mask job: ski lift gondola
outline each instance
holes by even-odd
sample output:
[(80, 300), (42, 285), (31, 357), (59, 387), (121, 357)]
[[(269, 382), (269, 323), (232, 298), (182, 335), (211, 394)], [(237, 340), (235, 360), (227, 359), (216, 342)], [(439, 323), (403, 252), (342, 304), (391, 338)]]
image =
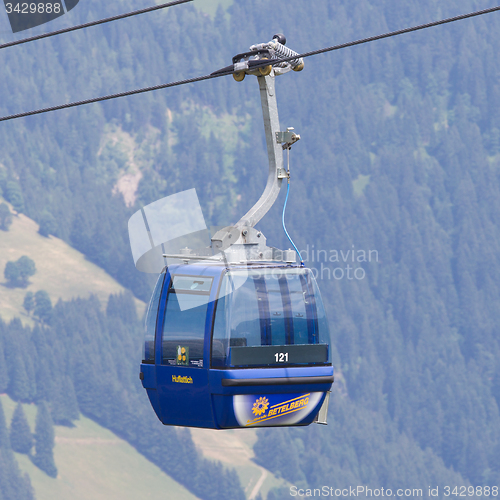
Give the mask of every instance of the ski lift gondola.
[(171, 265), (159, 277), (147, 315), (147, 333), (141, 370), (144, 385), (158, 417), (164, 424), (216, 428), (310, 424), (316, 417), (333, 380), (329, 343), (329, 332), (324, 309), (318, 288), (310, 270), (299, 265), (280, 266), (273, 263), (256, 263), (227, 267), (223, 264), (191, 263)]
[[(186, 248), (175, 254), (161, 253), (167, 263), (157, 281), (146, 316), (146, 332), (140, 376), (156, 414), (163, 424), (221, 429), (246, 427), (307, 425), (313, 422), (325, 423), (329, 392), (333, 379), (328, 325), (321, 296), (312, 272), (296, 260), (297, 252), (268, 247), (264, 235), (254, 227), (275, 202), (284, 179), (289, 182), (289, 170), (283, 166), (283, 150), (288, 150), (300, 137), (290, 129), (280, 133), (274, 82), (276, 75), (303, 68), (303, 59), (297, 59), (261, 69), (251, 69), (256, 62), (297, 54), (286, 47), (284, 35), (277, 35), (270, 43), (251, 46), (250, 52), (236, 56), (239, 71), (257, 76), (259, 81), (269, 160), (269, 176), (265, 191), (254, 207), (233, 226), (223, 228), (212, 236), (209, 249), (198, 251)], [(146, 206), (129, 228), (137, 226), (149, 212)], [(234, 79), (242, 81), (239, 73)], [(164, 249), (161, 244), (155, 250)]]

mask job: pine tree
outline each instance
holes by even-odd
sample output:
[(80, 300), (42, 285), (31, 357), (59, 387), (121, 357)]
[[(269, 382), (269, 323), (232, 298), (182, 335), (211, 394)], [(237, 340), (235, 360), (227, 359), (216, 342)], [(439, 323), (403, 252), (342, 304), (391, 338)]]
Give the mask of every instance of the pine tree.
[(53, 450), (55, 437), (52, 419), (46, 404), (43, 400), (38, 406), (35, 431), (35, 448), (36, 452), (32, 459), (35, 465), (51, 477), (57, 477), (57, 469), (54, 460)]
[(10, 441), (12, 449), (17, 452), (27, 454), (31, 451), (34, 443), (32, 434), (21, 403), (18, 403), (14, 412), (10, 428)]
[(7, 428), (5, 419), (5, 415), (3, 410), (3, 406), (1, 400), (0, 401), (0, 449), (5, 448), (10, 449), (10, 443), (8, 437)]
[(31, 402), (36, 393), (36, 385), (34, 367), (33, 351), (31, 347), (29, 337), (30, 329), (23, 326), (19, 318), (14, 318), (5, 328), (5, 333), (3, 341), (3, 347), (8, 377), (8, 383), (7, 392), (14, 400), (19, 401)]
[(44, 290), (40, 290), (36, 292), (34, 297), (35, 301), (34, 315), (38, 317), (41, 321), (47, 322), (50, 320), (52, 313), (52, 305), (49, 294)]
[(55, 394), (51, 402), (51, 412), (54, 422), (58, 425), (73, 427), (72, 421), (79, 418), (79, 410), (73, 385), (70, 378), (66, 376), (67, 377), (61, 377), (55, 388)]
[(5, 203), (0, 203), (0, 229), (7, 231), (12, 223), (13, 217), (7, 204)]
[(28, 315), (30, 315), (32, 310), (34, 309), (35, 305), (34, 295), (33, 292), (27, 292), (24, 299), (23, 304), (23, 306), (26, 311)]
[(8, 390), (9, 395), (15, 400), (20, 401), (29, 401), (31, 394), (31, 386), (30, 381), (23, 358), (19, 353), (15, 353), (11, 356), (10, 371), (9, 375), (10, 380)]
[(34, 500), (34, 496), (28, 475), (22, 476), (11, 448), (6, 425), (5, 418), (1, 401), (0, 402), (0, 500)]
[(5, 195), (7, 199), (12, 205), (15, 210), (19, 213), (23, 212), (25, 208), (24, 198), (19, 183), (14, 181), (9, 181), (6, 186)]
[(15, 286), (19, 282), (20, 274), (15, 262), (9, 260), (6, 264), (4, 271), (4, 276), (7, 281), (11, 286)]
[(43, 236), (47, 237), (51, 234), (55, 234), (57, 230), (57, 222), (53, 215), (48, 211), (46, 210), (41, 214), (39, 230), (38, 232)]
[(3, 328), (5, 327), (4, 323), (2, 322), (0, 317), (0, 393), (5, 391), (9, 384), (9, 380), (7, 367), (4, 353), (4, 349), (1, 337)]
[(16, 262), (20, 277), (20, 281), (23, 286), (26, 286), (28, 283), (28, 279), (36, 273), (36, 269), (35, 262), (27, 256), (21, 256)]
[(26, 256), (21, 256), (18, 260), (14, 262), (10, 261), (7, 262), (4, 272), (5, 277), (12, 286), (20, 286), (25, 287), (28, 283), (28, 279), (36, 273), (36, 268), (35, 264), (33, 260)]

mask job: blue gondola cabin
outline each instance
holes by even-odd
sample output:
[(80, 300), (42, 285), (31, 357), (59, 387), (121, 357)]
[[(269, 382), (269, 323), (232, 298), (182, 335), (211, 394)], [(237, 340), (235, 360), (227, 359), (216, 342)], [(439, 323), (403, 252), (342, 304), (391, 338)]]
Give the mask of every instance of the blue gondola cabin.
[(317, 419), (321, 408), (323, 414), (327, 406), (327, 396), (333, 381), (333, 368), (330, 357), (330, 335), (321, 296), (311, 271), (301, 265), (251, 264), (239, 267), (202, 262), (198, 263), (171, 265), (160, 274), (147, 313), (143, 360), (141, 366), (141, 379), (158, 418), (166, 425), (190, 426), (219, 429), (248, 427), (308, 425)]

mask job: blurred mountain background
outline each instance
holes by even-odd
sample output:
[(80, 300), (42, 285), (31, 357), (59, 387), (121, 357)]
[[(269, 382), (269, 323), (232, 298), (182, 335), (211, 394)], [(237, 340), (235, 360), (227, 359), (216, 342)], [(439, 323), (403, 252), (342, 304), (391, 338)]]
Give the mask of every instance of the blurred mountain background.
[[(493, 14), (307, 59), (304, 71), (277, 78), (277, 92), (282, 130), (292, 125), (303, 139), (291, 151), (292, 184), (287, 217), (289, 231), (317, 271), (331, 326), (336, 377), (330, 402), (329, 426), (218, 433), (164, 427), (156, 420), (137, 377), (142, 335), (141, 320), (154, 278), (135, 271), (127, 238), (127, 219), (143, 205), (185, 189), (196, 188), (208, 225), (227, 225), (238, 219), (261, 195), (267, 175), (267, 161), (257, 81), (249, 76), (241, 84), (228, 77), (33, 117), (0, 123), (0, 198), (13, 216), (0, 215), (0, 269), (26, 255), (37, 270), (21, 287), (6, 279), (0, 285), (0, 499), (64, 498), (88, 484), (112, 498), (133, 498), (131, 484), (147, 498), (288, 499), (290, 484), (303, 488), (366, 486), (374, 488), (421, 488), (451, 486), (498, 486), (500, 482), (500, 254), (500, 60), (500, 14)], [(302, 52), (494, 6), (490, 0), (370, 0), (290, 0), (286, 2), (197, 0), (190, 4), (0, 51), (0, 116), (206, 74), (229, 64), (232, 56), (283, 31), (292, 49)], [(34, 34), (150, 6), (148, 0), (84, 1), (68, 15), (33, 30)], [(289, 248), (280, 226), (284, 193), (259, 226), (273, 246)], [(0, 17), (0, 42), (12, 41), (6, 14)], [(15, 436), (39, 436), (28, 453), (17, 451), (26, 439), (11, 438)], [(360, 271), (349, 276), (347, 265)]]

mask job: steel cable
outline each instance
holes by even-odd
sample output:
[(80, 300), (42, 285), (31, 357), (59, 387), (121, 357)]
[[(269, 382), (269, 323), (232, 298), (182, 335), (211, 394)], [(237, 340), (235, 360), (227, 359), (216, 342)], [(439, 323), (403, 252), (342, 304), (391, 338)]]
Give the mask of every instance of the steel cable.
[(453, 22), (491, 13), (496, 11), (500, 11), (500, 6), (482, 10), (441, 20), (412, 27), (390, 32), (383, 34), (370, 37), (325, 48), (304, 53), (281, 59), (277, 62), (257, 64), (254, 67), (266, 66), (270, 64), (274, 65), (280, 62), (288, 62), (298, 58), (304, 58), (349, 47), (399, 35)]
[(176, 0), (174, 1), (146, 8), (96, 21), (94, 21), (68, 28), (61, 29), (56, 31), (34, 36), (11, 42), (5, 43), (0, 45), (0, 50), (6, 48), (54, 36), (106, 23), (154, 11), (185, 3), (191, 2), (194, 0)]
[[(273, 61), (267, 60), (259, 64), (252, 65), (252, 69), (272, 65), (276, 65), (299, 58), (304, 58), (349, 47), (424, 29), (461, 20), (495, 12), (500, 10), (500, 6), (482, 10), (441, 20), (366, 38), (300, 54), (291, 57), (274, 60)], [(109, 95), (41, 109), (0, 117), (0, 122), (69, 108), (137, 94), (168, 88), (229, 75), (234, 73), (234, 67), (230, 67), (224, 69), (208, 75), (183, 80)], [(180, 0), (171, 4), (184, 3), (193, 0)], [(162, 6), (158, 6), (150, 9), (160, 8)], [(164, 4), (163, 6), (167, 6), (170, 4)]]
[(54, 106), (17, 114), (1, 117), (0, 118), (0, 122), (14, 119), (24, 117), (65, 109), (108, 100), (143, 93), (186, 84), (214, 78), (225, 75), (208, 75), (199, 77), (178, 81), (145, 88), (133, 90), (90, 99)]

